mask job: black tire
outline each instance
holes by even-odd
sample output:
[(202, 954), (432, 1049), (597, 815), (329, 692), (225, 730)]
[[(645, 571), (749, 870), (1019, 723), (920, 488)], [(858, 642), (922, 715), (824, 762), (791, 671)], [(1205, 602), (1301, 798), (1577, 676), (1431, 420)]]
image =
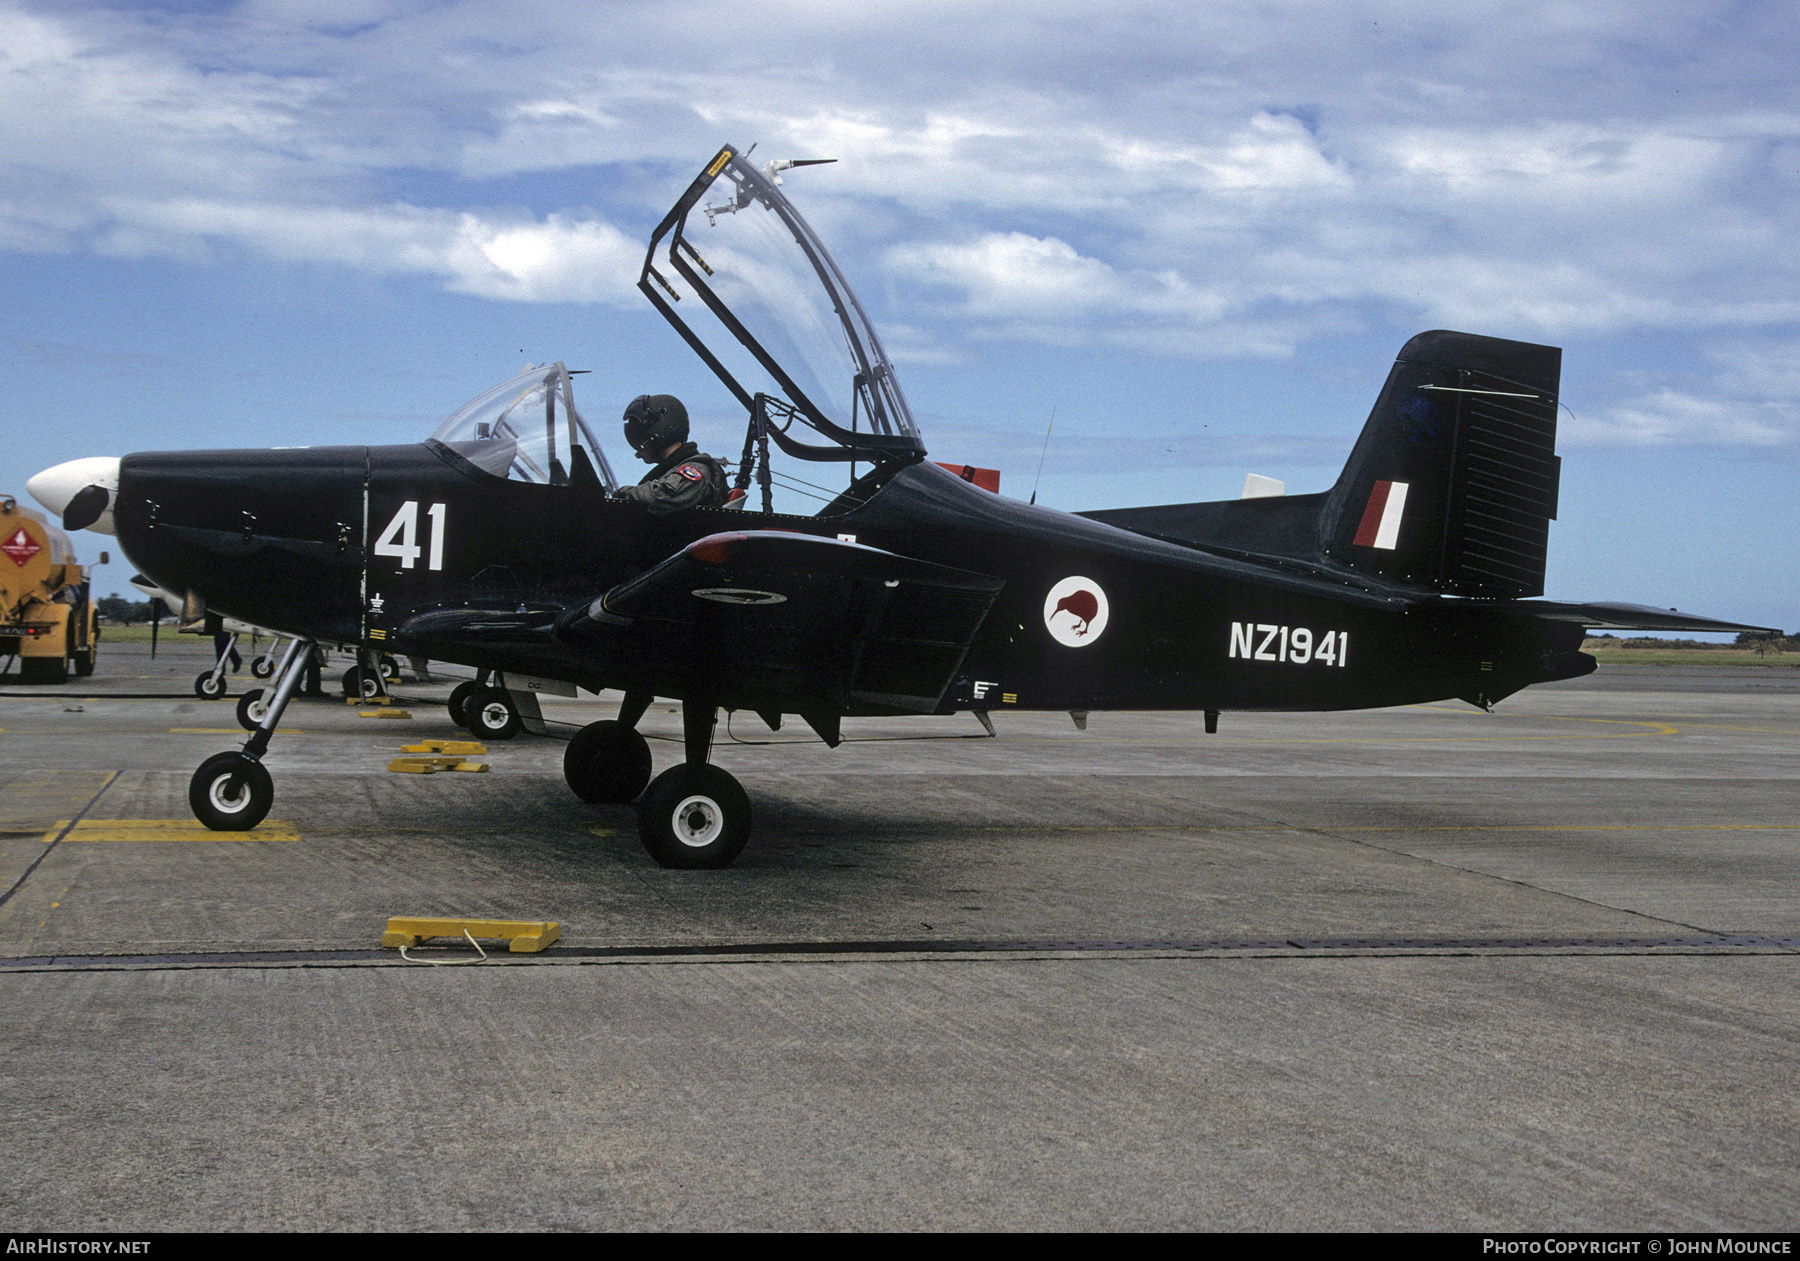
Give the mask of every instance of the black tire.
[(91, 646), (84, 652), (77, 652), (73, 658), (74, 673), (79, 677), (89, 677), (94, 673), (96, 650)]
[(348, 698), (367, 700), (379, 694), (381, 689), (379, 679), (373, 671), (366, 671), (360, 666), (353, 666), (344, 673), (342, 680), (343, 695)]
[(664, 772), (651, 782), (638, 803), (640, 838), (652, 858), (663, 867), (690, 869), (714, 869), (728, 866), (744, 848), (752, 826), (751, 802), (736, 780), (718, 767), (683, 763)]
[(398, 662), (392, 655), (383, 653), (379, 658), (379, 670), (383, 678), (391, 682), (400, 679), (400, 668)]
[(579, 798), (594, 803), (621, 804), (633, 801), (643, 792), (651, 777), (652, 757), (647, 741), (635, 730), (617, 721), (607, 720), (590, 724), (577, 733), (566, 748), (563, 763), (566, 782)]
[(212, 831), (248, 831), (265, 818), (273, 802), (273, 785), (269, 773), (260, 763), (239, 752), (225, 752), (213, 756), (201, 764), (190, 781), (189, 802), (194, 816)]
[(20, 682), (26, 684), (61, 684), (67, 681), (67, 663), (65, 658), (31, 657), (21, 657), (19, 661)]
[(271, 677), (276, 667), (277, 663), (269, 654), (263, 654), (253, 659), (250, 665), (250, 670), (253, 676), (258, 679), (266, 679)]
[(470, 695), (463, 708), (468, 720), (465, 726), (479, 739), (502, 741), (513, 739), (524, 726), (518, 708), (504, 689), (493, 687), (482, 687)]
[(227, 693), (228, 687), (225, 677), (221, 674), (216, 679), (212, 671), (205, 671), (196, 677), (194, 688), (196, 695), (207, 700), (215, 700), (223, 698)]
[(447, 706), (451, 720), (459, 727), (469, 728), (469, 720), (466, 710), (467, 700), (481, 686), (472, 679), (459, 684), (454, 688), (447, 701)]
[(247, 692), (238, 700), (236, 708), (236, 718), (239, 725), (248, 731), (254, 731), (258, 729), (266, 711), (265, 689), (257, 688)]

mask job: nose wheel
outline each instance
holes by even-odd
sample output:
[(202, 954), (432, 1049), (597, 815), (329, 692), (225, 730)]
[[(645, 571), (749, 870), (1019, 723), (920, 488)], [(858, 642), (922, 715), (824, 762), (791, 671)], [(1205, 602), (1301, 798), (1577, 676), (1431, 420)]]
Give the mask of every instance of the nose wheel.
[(498, 741), (511, 740), (523, 729), (523, 720), (517, 706), (505, 689), (491, 686), (475, 689), (464, 702), (465, 727), (479, 738)]
[(260, 763), (239, 752), (225, 752), (213, 756), (201, 764), (190, 781), (189, 802), (193, 813), (207, 828), (217, 831), (245, 831), (254, 828), (267, 814), (273, 802), (273, 787), (271, 775)]
[(254, 732), (261, 724), (266, 714), (268, 705), (264, 688), (255, 688), (244, 694), (237, 703), (236, 710), (237, 723), (247, 731)]

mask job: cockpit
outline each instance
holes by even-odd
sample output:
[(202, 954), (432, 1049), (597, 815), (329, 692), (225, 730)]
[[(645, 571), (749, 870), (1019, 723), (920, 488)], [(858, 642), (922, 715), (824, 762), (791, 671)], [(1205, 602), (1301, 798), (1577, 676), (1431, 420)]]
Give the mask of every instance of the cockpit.
[[(807, 161), (771, 162), (759, 167), (728, 146), (707, 165), (652, 233), (638, 286), (746, 411), (743, 449), (713, 451), (732, 471), (734, 488), (752, 496), (747, 504), (771, 513), (776, 484), (799, 497), (825, 503), (818, 515), (835, 515), (864, 501), (896, 470), (924, 458), (925, 448), (893, 368), (864, 309), (823, 242), (781, 191), (781, 172)], [(599, 445), (574, 406), (571, 372), (560, 363), (529, 369), (466, 404), (441, 425), (431, 438), (491, 475), (546, 485), (598, 485), (609, 493), (618, 485)], [(835, 488), (771, 468), (771, 447), (798, 461), (849, 466), (848, 485)]]

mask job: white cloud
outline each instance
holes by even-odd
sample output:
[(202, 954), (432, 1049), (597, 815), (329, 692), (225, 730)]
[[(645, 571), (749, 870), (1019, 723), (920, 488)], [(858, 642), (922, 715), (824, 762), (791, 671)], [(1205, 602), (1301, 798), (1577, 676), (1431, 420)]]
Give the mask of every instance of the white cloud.
[[(1723, 6), (1723, 0), (1613, 2), (1356, 0), (1340, 5), (1222, 0), (1199, 11), (1173, 0), (1017, 5), (908, 0), (850, 6), (786, 0), (689, 0), (654, 6), (549, 0), (256, 0), (217, 12), (169, 13), (0, 1), (0, 240), (10, 248), (209, 258), (221, 241), (272, 258), (439, 277), (446, 287), (505, 301), (632, 301), (642, 231), (719, 141), (762, 141), (764, 154), (844, 159), (789, 182), (866, 291), (887, 293), (894, 345), (915, 362), (951, 362), (997, 340), (1124, 347), (1165, 355), (1285, 355), (1323, 332), (1385, 324), (1444, 325), (1552, 341), (1665, 329), (1687, 336), (1756, 333), (1800, 320), (1800, 96), (1783, 52), (1800, 38), (1791, 6)], [(1612, 441), (1688, 441), (1705, 432), (1753, 443), (1792, 429), (1773, 412), (1712, 407), (1755, 396), (1721, 377), (1636, 391), (1589, 431)]]
[(634, 306), (640, 301), (634, 283), (643, 248), (607, 222), (573, 220), (553, 213), (541, 221), (520, 217), (508, 219), (400, 205), (358, 210), (192, 201), (120, 204), (117, 208), (117, 224), (104, 238), (101, 245), (118, 253), (170, 252), (193, 240), (229, 240), (276, 259), (343, 264), (372, 272), (429, 274), (443, 277), (449, 288), (499, 300), (605, 302)]
[(1570, 446), (1642, 446), (1707, 445), (1768, 448), (1800, 446), (1800, 343), (1789, 340), (1752, 345), (1720, 345), (1708, 355), (1717, 369), (1711, 375), (1679, 384), (1657, 384), (1641, 389), (1592, 416), (1570, 416), (1561, 428), (1563, 441)]

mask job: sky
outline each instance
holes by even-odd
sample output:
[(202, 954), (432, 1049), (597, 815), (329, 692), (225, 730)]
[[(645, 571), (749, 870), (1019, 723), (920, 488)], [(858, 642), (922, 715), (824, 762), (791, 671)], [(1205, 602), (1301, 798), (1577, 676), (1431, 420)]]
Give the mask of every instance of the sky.
[[(0, 493), (62, 459), (149, 449), (418, 441), (462, 402), (534, 361), (585, 369), (576, 398), (622, 474), (636, 467), (616, 435), (619, 410), (638, 393), (675, 392), (689, 403), (702, 444), (730, 456), (741, 443), (742, 413), (634, 288), (649, 230), (720, 144), (758, 145), (757, 156), (838, 159), (786, 174), (785, 190), (830, 245), (883, 334), (933, 458), (1001, 468), (1003, 492), (1071, 509), (1232, 498), (1252, 471), (1306, 493), (1333, 482), (1401, 345), (1417, 331), (1443, 327), (1563, 347), (1561, 514), (1552, 531), (1547, 596), (1645, 603), (1800, 629), (1795, 480), (1800, 453), (1800, 89), (1790, 67), (1800, 8), (1783, 2), (1167, 2), (699, 0), (258, 0), (154, 4), (0, 0), (0, 407)], [(98, 586), (122, 591), (129, 572), (117, 555)]]

